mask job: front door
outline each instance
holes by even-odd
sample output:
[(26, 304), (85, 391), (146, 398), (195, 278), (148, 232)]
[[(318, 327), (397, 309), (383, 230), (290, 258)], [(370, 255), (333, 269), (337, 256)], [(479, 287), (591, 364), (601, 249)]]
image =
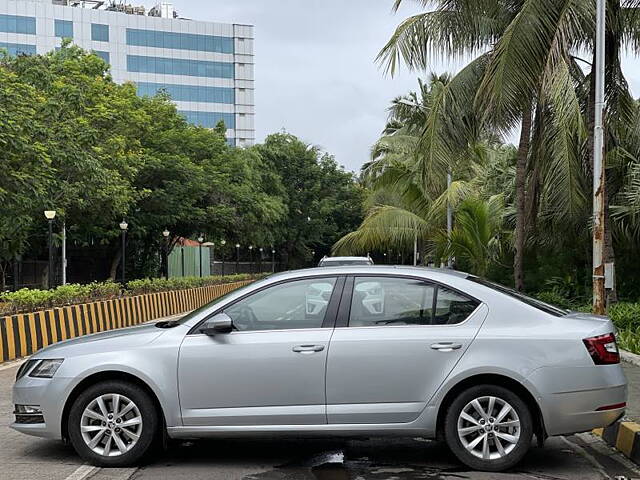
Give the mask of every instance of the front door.
[(335, 330), (331, 340), (327, 369), (327, 422), (335, 424), (403, 423), (415, 420), (470, 345), (487, 313), (486, 307), (473, 299), (453, 290), (417, 279), (398, 277), (371, 277), (350, 278), (345, 294), (352, 289), (350, 308), (340, 308), (342, 315), (348, 316), (348, 324)]
[(268, 287), (238, 301), (222, 310), (233, 320), (234, 331), (212, 337), (197, 333), (187, 336), (181, 345), (178, 372), (179, 392), (184, 426), (297, 425), (326, 424), (325, 374), (327, 355), (336, 309), (344, 280), (336, 277), (320, 277), (295, 280)]

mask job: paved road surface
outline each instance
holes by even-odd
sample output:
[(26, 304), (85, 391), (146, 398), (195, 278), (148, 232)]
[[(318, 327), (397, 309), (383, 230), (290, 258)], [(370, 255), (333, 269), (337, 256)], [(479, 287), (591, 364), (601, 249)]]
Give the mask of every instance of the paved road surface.
[(513, 471), (505, 474), (492, 474), (468, 472), (456, 462), (443, 444), (416, 439), (388, 440), (376, 439), (352, 441), (340, 440), (285, 440), (260, 441), (232, 440), (172, 444), (167, 452), (159, 455), (147, 465), (139, 469), (98, 469), (82, 464), (71, 448), (59, 442), (38, 439), (17, 433), (7, 427), (12, 419), (11, 388), (18, 364), (0, 366), (0, 480), (130, 480), (205, 480), (415, 480), (419, 479), (524, 480), (596, 480), (619, 477), (640, 479), (640, 472), (596, 438), (588, 434), (550, 439), (543, 449), (533, 448), (521, 465)]

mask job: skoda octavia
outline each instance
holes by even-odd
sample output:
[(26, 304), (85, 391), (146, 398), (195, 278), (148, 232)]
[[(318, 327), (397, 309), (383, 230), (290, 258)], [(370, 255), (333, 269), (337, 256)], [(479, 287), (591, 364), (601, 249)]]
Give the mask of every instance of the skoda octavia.
[(13, 392), (15, 407), (14, 429), (35, 436), (68, 440), (82, 458), (98, 466), (122, 466), (135, 464), (164, 438), (179, 439), (242, 436), (415, 436), (444, 439), (458, 459), (471, 468), (497, 472), (515, 465), (526, 453), (535, 438), (540, 445), (547, 436), (571, 434), (609, 425), (624, 415), (627, 390), (611, 321), (605, 317), (565, 311), (464, 273), (408, 267), (351, 266), (320, 268), (275, 275), (233, 292), (176, 321), (168, 321), (83, 337), (53, 345), (33, 355), (19, 370)]

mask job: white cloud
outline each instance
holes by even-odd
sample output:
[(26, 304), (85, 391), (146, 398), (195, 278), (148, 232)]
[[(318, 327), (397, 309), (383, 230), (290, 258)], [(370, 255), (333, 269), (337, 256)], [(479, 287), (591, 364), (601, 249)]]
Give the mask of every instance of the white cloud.
[[(256, 122), (258, 141), (283, 128), (310, 143), (317, 144), (336, 156), (337, 161), (350, 170), (357, 170), (368, 158), (370, 148), (384, 126), (387, 108), (391, 99), (417, 87), (417, 74), (404, 70), (394, 78), (386, 77), (373, 61), (396, 27), (404, 18), (421, 10), (418, 3), (409, 1), (396, 15), (391, 12), (392, 0), (173, 0), (181, 16), (200, 20), (253, 24), (256, 28)], [(634, 93), (640, 90), (640, 72), (636, 58), (625, 57), (625, 69)], [(458, 70), (459, 63), (436, 65), (434, 71)]]

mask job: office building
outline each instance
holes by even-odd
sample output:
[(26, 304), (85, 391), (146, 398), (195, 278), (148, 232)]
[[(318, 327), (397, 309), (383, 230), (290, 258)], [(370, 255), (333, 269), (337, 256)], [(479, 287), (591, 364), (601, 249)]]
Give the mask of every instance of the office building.
[(225, 122), (229, 144), (248, 147), (255, 141), (254, 118), (254, 43), (253, 26), (248, 25), (205, 22), (181, 18), (170, 3), (163, 2), (150, 9), (120, 2), (92, 0), (0, 0), (0, 47), (8, 50), (10, 54), (42, 54), (59, 47), (64, 38), (69, 38), (80, 47), (93, 51), (110, 64), (113, 79), (120, 83), (130, 81), (135, 83), (140, 95), (152, 95), (161, 90), (166, 91), (188, 121), (212, 129), (221, 119)]

